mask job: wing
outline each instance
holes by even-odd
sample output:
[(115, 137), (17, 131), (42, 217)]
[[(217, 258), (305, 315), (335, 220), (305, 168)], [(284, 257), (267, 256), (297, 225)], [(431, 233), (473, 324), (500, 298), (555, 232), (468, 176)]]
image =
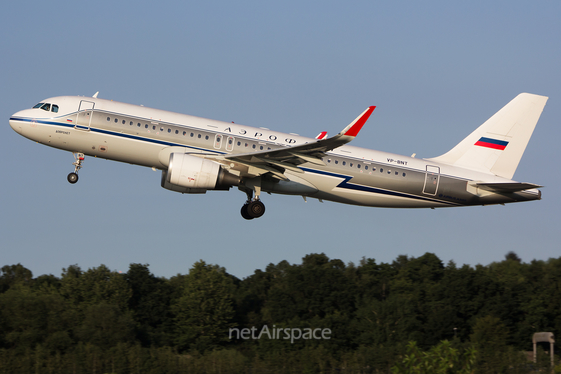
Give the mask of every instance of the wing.
[(280, 179), (286, 180), (287, 178), (283, 175), (285, 170), (289, 170), (300, 173), (304, 172), (297, 166), (304, 163), (310, 163), (318, 165), (325, 165), (322, 159), (325, 153), (350, 142), (356, 137), (375, 108), (375, 106), (370, 106), (352, 122), (339, 133), (333, 137), (325, 139), (321, 138), (313, 142), (303, 144), (274, 150), (224, 156), (224, 160), (237, 162), (245, 165), (249, 167), (248, 174), (255, 175), (270, 173)]

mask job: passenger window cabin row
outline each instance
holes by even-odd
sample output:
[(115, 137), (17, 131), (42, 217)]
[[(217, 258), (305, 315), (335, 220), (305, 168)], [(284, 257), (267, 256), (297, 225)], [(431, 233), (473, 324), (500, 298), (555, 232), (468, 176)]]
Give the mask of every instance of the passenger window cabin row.
[[(197, 133), (184, 130), (174, 129), (160, 125), (150, 124), (145, 123), (143, 124), (139, 122), (129, 121), (128, 126), (139, 128), (144, 128), (145, 130), (171, 134), (187, 136), (187, 135), (192, 138), (202, 139), (203, 135), (201, 133)], [(377, 170), (377, 167), (372, 167), (367, 164), (355, 163), (328, 158), (327, 162), (331, 164), (332, 160), (335, 165), (339, 165), (340, 162), (342, 166), (355, 167), (365, 171), (371, 173)], [(238, 141), (236, 143), (238, 147), (250, 148), (257, 151), (271, 150), (271, 147), (260, 144)], [(233, 141), (233, 137), (228, 137), (228, 145), (231, 146)], [(218, 135), (215, 139), (217, 143), (221, 142), (222, 136)], [(120, 121), (122, 125), (127, 125), (127, 121), (124, 119)], [(386, 173), (390, 175), (392, 174), (392, 169), (387, 169)], [(209, 135), (204, 135), (205, 141), (210, 139)], [(119, 123), (119, 118), (114, 118), (114, 123)], [(380, 168), (379, 172), (384, 174), (384, 168)], [(397, 176), (400, 172), (395, 170), (393, 174)], [(111, 117), (107, 116), (107, 121), (111, 122)], [(407, 173), (403, 172), (401, 176), (405, 177)]]
[[(263, 145), (256, 146), (258, 145), (256, 144), (252, 144), (252, 149), (259, 150), (265, 150), (265, 146)], [(240, 141), (238, 141), (237, 144), (238, 147), (240, 147), (242, 146), (242, 142)], [(246, 142), (244, 143), (244, 147), (249, 147), (250, 143)], [(267, 147), (266, 151), (267, 150), (271, 150), (271, 147)]]
[[(139, 128), (143, 128), (149, 132), (151, 131), (155, 131), (158, 133), (165, 133), (179, 135), (188, 136), (192, 138), (202, 139), (204, 135), (204, 140), (209, 140), (211, 136), (184, 130), (177, 129), (173, 129), (170, 127), (159, 125), (150, 124), (131, 121), (128, 121), (128, 126)], [(117, 118), (113, 118), (114, 123), (119, 124), (119, 122), (123, 125), (127, 125), (127, 120), (120, 120)], [(263, 145), (252, 144), (252, 149), (266, 150)], [(221, 143), (222, 137), (219, 133), (215, 138), (217, 145)], [(233, 137), (228, 137), (228, 148), (231, 148), (233, 144)], [(113, 119), (109, 116), (105, 118), (109, 123)], [(238, 140), (237, 145), (241, 147), (242, 143)], [(245, 142), (245, 147), (249, 147), (249, 143)], [(271, 147), (267, 147), (267, 150), (271, 150)]]
[[(169, 127), (165, 127), (161, 125), (147, 124), (148, 123), (141, 124), (140, 122), (136, 122), (136, 126), (134, 121), (129, 121), (128, 125), (139, 128), (143, 128), (149, 131), (155, 131), (159, 133), (166, 133), (178, 135), (180, 134), (180, 130), (178, 129), (173, 130), (173, 129)], [(183, 130), (181, 135), (185, 136), (190, 132)], [(128, 121), (124, 120), (121, 120), (121, 124), (126, 125)], [(119, 123), (119, 119), (114, 117), (114, 123)], [(195, 135), (192, 131), (189, 137), (194, 137)], [(209, 140), (209, 135), (205, 135), (205, 140)], [(203, 136), (201, 134), (196, 135), (199, 139)], [(111, 121), (111, 117), (107, 117), (107, 121), (109, 122)]]
[[(329, 163), (333, 162), (335, 165), (339, 165), (340, 162), (342, 166), (355, 167), (362, 170), (367, 171), (371, 174), (373, 172), (377, 170), (377, 168), (372, 166), (370, 166), (367, 164), (356, 163), (356, 164), (352, 162), (342, 161), (335, 159), (328, 158), (327, 161)], [(401, 173), (398, 171), (393, 171), (393, 173), (391, 169), (386, 169), (386, 173), (389, 175), (393, 174), (397, 176)], [(379, 171), (380, 173), (384, 173), (384, 168), (380, 168)], [(402, 172), (402, 177), (406, 177), (406, 172)]]

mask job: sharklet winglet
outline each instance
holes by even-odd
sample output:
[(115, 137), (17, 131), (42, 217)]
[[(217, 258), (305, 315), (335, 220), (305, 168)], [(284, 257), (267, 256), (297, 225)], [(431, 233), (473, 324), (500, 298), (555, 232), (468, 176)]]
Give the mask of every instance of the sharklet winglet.
[(340, 135), (348, 136), (352, 137), (356, 137), (372, 113), (376, 106), (370, 106), (340, 133)]

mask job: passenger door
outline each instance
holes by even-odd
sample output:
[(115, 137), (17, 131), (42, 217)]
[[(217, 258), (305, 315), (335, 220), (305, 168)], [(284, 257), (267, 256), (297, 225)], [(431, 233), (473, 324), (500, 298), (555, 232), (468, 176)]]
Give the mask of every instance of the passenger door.
[(423, 193), (430, 195), (436, 195), (438, 189), (440, 173), (440, 167), (427, 165), (426, 168), (425, 182), (424, 184)]
[(93, 115), (93, 110), (96, 103), (92, 102), (83, 100), (80, 103), (79, 109), (77, 117), (77, 121), (75, 127), (76, 129), (88, 131), (90, 130), (91, 123)]

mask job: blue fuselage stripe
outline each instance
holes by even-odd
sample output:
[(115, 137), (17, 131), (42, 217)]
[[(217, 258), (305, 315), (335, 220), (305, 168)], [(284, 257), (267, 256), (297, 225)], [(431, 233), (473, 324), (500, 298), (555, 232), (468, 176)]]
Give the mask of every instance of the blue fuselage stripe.
[(307, 172), (339, 178), (341, 178), (344, 180), (336, 187), (345, 189), (354, 190), (368, 192), (385, 195), (400, 197), (404, 198), (422, 200), (424, 201), (435, 202), (452, 205), (459, 205), (448, 202), (416, 195), (412, 195), (398, 192), (390, 190), (386, 190), (368, 186), (351, 183), (350, 184), (350, 180), (352, 180), (353, 176), (338, 174), (309, 168), (299, 167), (303, 170)]
[[(58, 122), (23, 118), (11, 117), (10, 120), (34, 123), (46, 125), (57, 126), (69, 128), (75, 128), (88, 129), (93, 132), (113, 136), (161, 145), (168, 146), (177, 146), (207, 152), (211, 152), (217, 154), (227, 154), (229, 153), (204, 148), (200, 148), (179, 143), (175, 143), (151, 138), (143, 137), (107, 130), (77, 125), (73, 123)], [(450, 202), (428, 198), (423, 196), (407, 194), (390, 190), (386, 190), (368, 186), (351, 183), (353, 176), (334, 173), (310, 168), (301, 167), (299, 168), (307, 172), (343, 179), (344, 180), (336, 187), (351, 190), (369, 192), (371, 193), (432, 202), (451, 205), (459, 205)]]
[(88, 129), (93, 132), (98, 133), (140, 141), (147, 142), (160, 145), (171, 146), (176, 146), (209, 152), (217, 154), (227, 154), (224, 152), (214, 150), (210, 150), (205, 148), (200, 148), (183, 144), (164, 141), (151, 138), (142, 137), (113, 131), (77, 125), (68, 123), (47, 121), (24, 118), (19, 118), (12, 117), (10, 120), (34, 123), (71, 128)]

